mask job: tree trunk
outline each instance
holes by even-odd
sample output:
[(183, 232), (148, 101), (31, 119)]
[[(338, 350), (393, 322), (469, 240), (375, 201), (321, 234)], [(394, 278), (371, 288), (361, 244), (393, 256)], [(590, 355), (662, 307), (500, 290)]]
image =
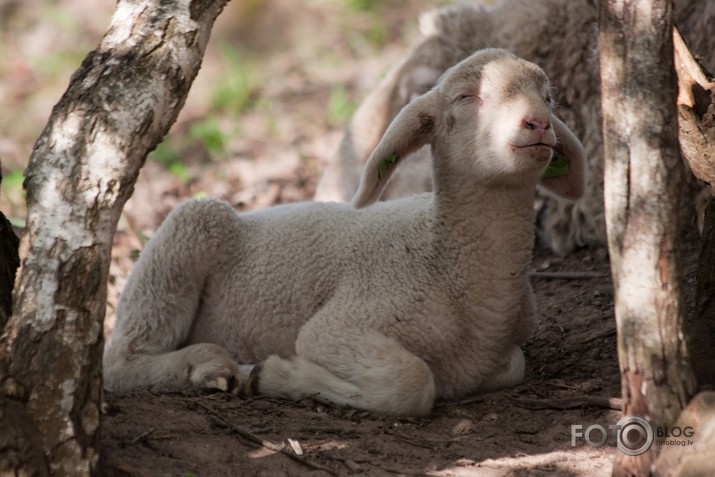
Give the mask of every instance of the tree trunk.
[(696, 300), (696, 316), (688, 320), (688, 335), (691, 339), (691, 352), (694, 370), (699, 388), (715, 389), (715, 326), (715, 200), (711, 197), (705, 211), (704, 225), (701, 237), (700, 251), (698, 261)]
[(678, 77), (678, 107), (680, 134), (679, 138), (682, 152), (695, 176), (702, 181), (708, 184), (711, 194), (715, 195), (715, 84), (701, 68), (690, 52), (677, 29), (674, 29), (673, 34), (675, 53), (675, 65)]
[[(695, 385), (688, 352), (683, 340), (684, 309), (681, 286), (682, 269), (679, 257), (678, 191), (684, 184), (684, 169), (679, 155), (676, 98), (676, 78), (673, 66), (672, 7), (670, 0), (601, 0), (599, 41), (602, 82), (603, 120), (605, 163), (605, 200), (608, 237), (615, 291), (615, 307), (618, 332), (618, 350), (626, 415), (643, 416), (655, 426), (672, 425), (693, 393)], [(622, 454), (614, 468), (614, 475), (648, 475), (658, 450), (654, 444), (647, 452), (636, 456)]]
[[(19, 265), (19, 261), (18, 250), (19, 240), (15, 234), (11, 225), (2, 212), (0, 212), (0, 331), (3, 330), (12, 310), (12, 292), (16, 271)], [(0, 172), (0, 186), (2, 183), (2, 176)]]
[(11, 225), (2, 212), (0, 212), (0, 330), (3, 329), (12, 311), (12, 292), (16, 271), (19, 265), (19, 259), (18, 252), (19, 240), (15, 234)]
[(178, 115), (199, 68), (213, 22), (228, 0), (119, 0), (110, 27), (96, 50), (88, 54), (73, 78), (37, 142), (25, 173), (28, 208), (27, 228), (21, 243), (22, 264), (14, 295), (15, 308), (0, 342), (0, 381), (2, 385), (2, 411), (5, 416), (21, 407), (27, 416), (0, 423), (0, 472), (33, 475), (98, 475), (98, 444), (100, 419), (102, 334), (111, 246), (118, 219), (148, 153), (158, 144)]
[(699, 387), (715, 389), (715, 306), (715, 203), (712, 198), (715, 193), (715, 84), (693, 57), (677, 30), (674, 30), (675, 62), (679, 85), (678, 106), (681, 150), (695, 176), (708, 185), (711, 197), (704, 214), (700, 253), (698, 263), (696, 302), (697, 306), (696, 316), (690, 317), (687, 323), (693, 366)]

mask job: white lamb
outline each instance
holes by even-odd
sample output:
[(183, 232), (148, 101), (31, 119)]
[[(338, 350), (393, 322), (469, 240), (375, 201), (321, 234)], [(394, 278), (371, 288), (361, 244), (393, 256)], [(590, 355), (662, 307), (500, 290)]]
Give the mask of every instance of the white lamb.
[[(584, 151), (579, 141), (552, 113), (548, 79), (540, 68), (505, 51), (490, 49), (477, 52), (446, 72), (435, 89), (412, 102), (397, 116), (367, 163), (353, 207), (348, 204), (305, 203), (286, 205), (252, 213), (236, 214), (228, 204), (215, 200), (191, 200), (173, 211), (143, 251), (118, 305), (116, 327), (103, 357), (105, 388), (123, 392), (141, 387), (164, 392), (207, 389), (253, 392), (289, 399), (311, 396), (330, 402), (394, 415), (426, 415), (437, 398), (449, 398), (518, 384), (523, 379), (524, 359), (521, 348), (535, 325), (535, 301), (527, 279), (534, 237), (533, 197), (538, 182), (564, 197), (575, 198), (584, 192)], [(428, 143), (434, 152), (435, 192), (387, 202), (375, 203), (400, 158)], [(568, 158), (568, 174), (546, 179), (542, 177), (554, 150)], [(245, 380), (239, 364), (258, 363)]]
[[(487, 7), (478, 1), (460, 3), (425, 14), (420, 18), (420, 28), (424, 37), (362, 103), (346, 128), (339, 149), (327, 166), (318, 184), (314, 199), (322, 201), (349, 201), (357, 190), (360, 170), (390, 122), (406, 104), (431, 88), (443, 70), (482, 48), (495, 47), (508, 49), (524, 59), (537, 63), (553, 80), (559, 114), (583, 142), (589, 161), (589, 181), (583, 199), (576, 202), (563, 202), (545, 194), (539, 199), (543, 205), (539, 219), (540, 236), (544, 244), (560, 255), (580, 246), (606, 243), (603, 195), (603, 150), (599, 63), (598, 58), (598, 3), (594, 0), (498, 0)], [(698, 2), (674, 0), (677, 23), (686, 41), (709, 69), (715, 69), (715, 37), (712, 33), (715, 20), (715, 1)], [(431, 189), (430, 149), (425, 147), (408, 158), (413, 167), (399, 169), (386, 188), (382, 199), (392, 199)]]
[[(314, 198), (320, 201), (350, 201), (359, 185), (359, 172), (390, 122), (404, 106), (434, 85), (442, 72), (480, 48), (495, 47), (508, 49), (524, 59), (537, 63), (554, 81), (555, 100), (559, 107), (559, 114), (584, 143), (589, 162), (589, 182), (582, 200), (571, 202), (560, 201), (547, 194), (540, 194), (539, 232), (543, 243), (558, 254), (565, 254), (578, 246), (605, 243), (602, 178), (603, 172), (598, 60), (597, 53), (597, 9), (593, 0), (501, 0), (494, 2), (461, 2), (423, 14), (420, 18), (420, 29), (424, 38), (409, 53), (400, 64), (396, 65), (362, 103), (346, 127), (340, 146), (320, 178)], [(381, 199), (389, 200), (431, 190), (431, 150), (426, 146), (407, 158), (413, 165), (396, 172), (386, 187)]]

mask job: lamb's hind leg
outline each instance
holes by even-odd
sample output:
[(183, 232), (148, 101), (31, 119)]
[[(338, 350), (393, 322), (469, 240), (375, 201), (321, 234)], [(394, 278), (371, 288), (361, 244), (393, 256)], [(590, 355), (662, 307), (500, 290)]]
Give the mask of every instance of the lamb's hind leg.
[(213, 200), (194, 200), (177, 207), (167, 218), (143, 251), (123, 291), (117, 310), (117, 321), (103, 358), (104, 385), (107, 390), (124, 391), (141, 388), (167, 392), (195, 389), (237, 390), (239, 382), (239, 367), (224, 349), (214, 344), (197, 344), (183, 348), (195, 320), (203, 287), (207, 277), (221, 257), (224, 244), (233, 242), (228, 236), (236, 222), (236, 215), (228, 204)]
[(528, 279), (525, 283), (525, 292), (523, 297), (522, 306), (518, 321), (514, 327), (512, 336), (514, 344), (505, 355), (505, 358), (500, 367), (483, 381), (479, 388), (479, 392), (487, 392), (518, 385), (523, 381), (525, 370), (525, 358), (522, 349), (519, 347), (528, 340), (532, 334), (536, 325), (536, 302)]
[(311, 396), (317, 399), (385, 414), (400, 415), (425, 415), (430, 412), (435, 398), (435, 387), (432, 373), (424, 361), (404, 348), (400, 343), (379, 333), (355, 333), (343, 328), (342, 333), (348, 339), (325, 343), (314, 343), (302, 347), (300, 338), (296, 347), (299, 356), (287, 360), (273, 355), (254, 369), (248, 384), (250, 390), (274, 397), (293, 400)]
[(523, 380), (525, 369), (525, 360), (523, 352), (519, 346), (513, 346), (507, 355), (505, 361), (502, 366), (484, 380), (479, 387), (479, 392), (488, 392), (500, 389), (519, 385)]

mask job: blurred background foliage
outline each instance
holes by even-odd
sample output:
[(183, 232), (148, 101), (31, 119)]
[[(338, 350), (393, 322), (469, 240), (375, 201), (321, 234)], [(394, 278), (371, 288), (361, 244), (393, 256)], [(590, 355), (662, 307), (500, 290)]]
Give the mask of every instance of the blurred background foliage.
[[(419, 37), (417, 28), (419, 12), (450, 3), (445, 0), (304, 0), (232, 0), (218, 19), (200, 72), (182, 113), (166, 139), (151, 155), (142, 174), (156, 200), (199, 195), (218, 195), (230, 200), (239, 208), (252, 204), (249, 190), (274, 180), (296, 181), (304, 192), (275, 197), (276, 202), (301, 199), (309, 195), (320, 170), (336, 149), (342, 129), (363, 97)], [(0, 0), (0, 158), (3, 176), (0, 209), (20, 226), (25, 214), (22, 174), (35, 142), (55, 105), (84, 56), (97, 46), (109, 23), (116, 0), (92, 0), (90, 9), (85, 0)], [(275, 160), (278, 166), (265, 173), (256, 163)]]

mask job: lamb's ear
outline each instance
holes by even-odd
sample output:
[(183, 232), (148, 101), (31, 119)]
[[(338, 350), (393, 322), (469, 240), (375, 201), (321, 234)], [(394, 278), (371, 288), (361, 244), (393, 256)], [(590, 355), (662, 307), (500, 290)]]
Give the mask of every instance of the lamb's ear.
[(438, 98), (435, 90), (417, 98), (402, 109), (387, 129), (385, 133), (366, 163), (362, 173), (358, 190), (352, 201), (353, 207), (362, 208), (377, 201), (399, 161), (424, 145), (432, 142), (439, 118)]
[(565, 124), (554, 116), (552, 124), (558, 141), (554, 151), (554, 156), (541, 181), (542, 186), (561, 197), (572, 200), (582, 197), (586, 184), (586, 165), (585, 152), (582, 144)]
[(428, 65), (412, 64), (408, 61), (401, 69), (396, 87), (397, 101), (393, 100), (393, 104), (396, 103), (399, 107), (403, 107), (418, 97), (426, 93), (434, 87), (439, 79), (442, 73), (441, 71)]

